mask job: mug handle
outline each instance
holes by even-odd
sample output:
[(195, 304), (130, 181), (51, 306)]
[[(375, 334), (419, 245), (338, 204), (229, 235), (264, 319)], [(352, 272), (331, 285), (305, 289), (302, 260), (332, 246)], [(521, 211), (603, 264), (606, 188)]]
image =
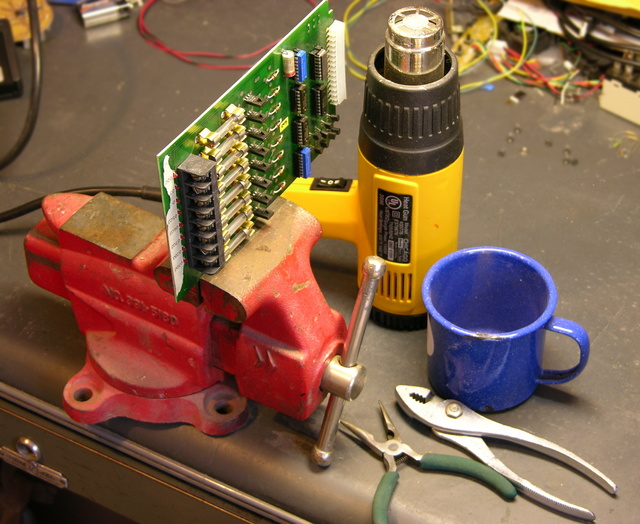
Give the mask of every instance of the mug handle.
[(580, 349), (580, 359), (577, 365), (571, 368), (564, 370), (557, 370), (543, 369), (540, 377), (537, 382), (540, 384), (560, 384), (571, 380), (579, 375), (583, 370), (587, 363), (590, 351), (590, 344), (589, 337), (585, 329), (575, 322), (562, 318), (552, 316), (544, 328), (550, 331), (569, 336), (575, 340), (578, 344)]

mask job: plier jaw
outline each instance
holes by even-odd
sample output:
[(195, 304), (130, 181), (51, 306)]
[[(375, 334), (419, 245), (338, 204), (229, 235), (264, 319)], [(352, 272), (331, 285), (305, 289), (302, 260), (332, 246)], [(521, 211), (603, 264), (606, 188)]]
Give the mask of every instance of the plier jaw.
[(443, 471), (462, 474), (483, 481), (494, 489), (507, 499), (512, 500), (516, 495), (516, 491), (512, 483), (501, 475), (486, 466), (468, 458), (427, 453), (423, 455), (419, 454), (401, 440), (397, 430), (383, 405), (379, 402), (380, 411), (386, 428), (387, 440), (383, 442), (377, 441), (372, 434), (344, 420), (340, 420), (341, 424), (378, 455), (382, 456), (387, 470), (380, 482), (374, 496), (372, 513), (374, 524), (386, 524), (388, 511), (392, 495), (399, 480), (396, 464), (406, 458), (411, 458), (419, 468), (425, 471)]
[(504, 425), (483, 417), (458, 401), (441, 399), (428, 388), (402, 385), (396, 387), (396, 397), (400, 406), (406, 414), (432, 428), (436, 435), (461, 447), (473, 455), (485, 464), (509, 479), (521, 493), (549, 508), (566, 515), (588, 521), (595, 521), (595, 515), (589, 510), (562, 500), (537, 487), (511, 470), (492, 453), (484, 441), (483, 437), (505, 440), (524, 446), (549, 456), (575, 468), (611, 494), (617, 491), (616, 485), (600, 471), (573, 453), (549, 441), (522, 430)]
[(376, 440), (372, 434), (344, 420), (340, 420), (340, 423), (361, 441), (367, 445), (372, 450), (383, 458), (387, 471), (397, 471), (397, 462), (402, 462), (408, 457), (415, 461), (419, 462), (422, 457), (400, 439), (398, 432), (382, 403), (379, 401), (379, 407), (385, 426), (387, 439), (383, 442)]

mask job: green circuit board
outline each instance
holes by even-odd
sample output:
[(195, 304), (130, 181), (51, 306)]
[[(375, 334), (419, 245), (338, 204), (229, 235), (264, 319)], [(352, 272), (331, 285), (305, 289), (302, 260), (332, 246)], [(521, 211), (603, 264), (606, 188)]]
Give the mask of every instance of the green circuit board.
[(326, 0), (317, 6), (269, 52), (157, 155), (175, 295), (178, 301), (195, 285), (202, 274), (215, 274), (253, 234), (260, 221), (271, 218), (270, 205), (297, 177), (311, 177), (311, 163), (329, 144), (338, 133), (336, 107), (345, 97), (344, 60), (344, 29), (341, 22), (335, 20)]

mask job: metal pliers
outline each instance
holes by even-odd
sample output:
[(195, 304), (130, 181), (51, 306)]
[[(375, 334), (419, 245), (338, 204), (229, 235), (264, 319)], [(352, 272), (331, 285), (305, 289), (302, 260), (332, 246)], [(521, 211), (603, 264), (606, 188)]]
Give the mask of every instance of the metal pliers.
[(612, 481), (597, 469), (573, 453), (549, 441), (522, 430), (504, 425), (483, 417), (456, 400), (444, 400), (438, 397), (429, 389), (422, 387), (401, 385), (396, 387), (396, 397), (399, 404), (406, 414), (431, 427), (434, 433), (439, 437), (454, 443), (466, 450), (488, 466), (511, 480), (520, 493), (545, 506), (568, 516), (591, 521), (595, 520), (595, 514), (589, 510), (562, 500), (546, 492), (515, 473), (497, 458), (489, 449), (482, 437), (487, 437), (509, 441), (532, 449), (571, 466), (599, 485), (612, 495), (616, 493), (617, 487)]
[(396, 464), (409, 458), (416, 462), (420, 469), (427, 471), (442, 471), (463, 474), (483, 481), (491, 486), (506, 498), (511, 500), (518, 494), (512, 483), (490, 468), (471, 459), (448, 455), (427, 453), (423, 455), (419, 454), (401, 440), (395, 427), (383, 405), (379, 402), (380, 409), (386, 428), (387, 438), (386, 442), (379, 442), (368, 432), (341, 419), (340, 423), (371, 449), (383, 458), (387, 471), (383, 476), (374, 495), (372, 514), (374, 524), (386, 524), (388, 511), (392, 495), (398, 483), (399, 475), (397, 471)]

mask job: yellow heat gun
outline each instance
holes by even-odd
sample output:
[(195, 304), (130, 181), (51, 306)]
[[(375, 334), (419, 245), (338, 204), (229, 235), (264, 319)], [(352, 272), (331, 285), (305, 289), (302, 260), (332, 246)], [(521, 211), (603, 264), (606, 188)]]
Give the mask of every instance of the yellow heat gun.
[(358, 180), (335, 178), (297, 179), (284, 194), (285, 198), (297, 203), (315, 215), (323, 225), (323, 236), (356, 244), (360, 266), (368, 255), (375, 254), (387, 261), (387, 271), (380, 283), (373, 305), (372, 317), (375, 322), (389, 328), (407, 330), (425, 328), (426, 312), (421, 297), (422, 278), (434, 262), (457, 248), (463, 163), (463, 137), (457, 63), (455, 56), (445, 47), (443, 21), (437, 13), (422, 7), (408, 7), (394, 12), (389, 19), (384, 46), (374, 52), (369, 61), (359, 135)]

